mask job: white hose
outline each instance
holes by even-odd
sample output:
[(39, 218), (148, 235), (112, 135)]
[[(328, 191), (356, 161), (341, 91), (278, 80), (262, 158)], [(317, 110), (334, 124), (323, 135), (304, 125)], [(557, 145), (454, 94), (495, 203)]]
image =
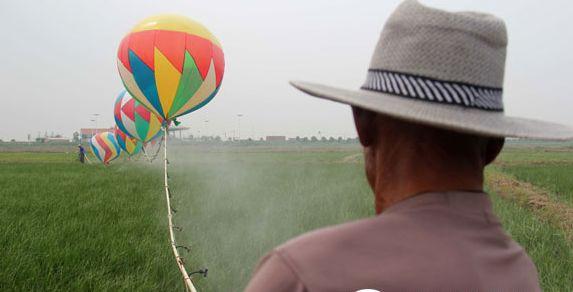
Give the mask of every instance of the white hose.
[(168, 163), (167, 154), (167, 142), (168, 136), (167, 127), (164, 128), (164, 138), (163, 142), (164, 152), (164, 184), (167, 206), (167, 212), (169, 229), (170, 241), (175, 258), (180, 271), (183, 277), (185, 285), (187, 290), (191, 292), (195, 292), (197, 291), (193, 284), (189, 275), (185, 268), (183, 261), (178, 251), (176, 242), (174, 234), (174, 227), (172, 217), (172, 211), (170, 199), (170, 191), (168, 181), (168, 174), (167, 167)]

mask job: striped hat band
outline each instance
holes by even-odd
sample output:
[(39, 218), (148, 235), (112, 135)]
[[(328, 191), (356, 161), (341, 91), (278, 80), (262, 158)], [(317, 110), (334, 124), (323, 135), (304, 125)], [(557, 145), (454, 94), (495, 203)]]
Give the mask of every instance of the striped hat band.
[(361, 89), (374, 91), (432, 102), (460, 105), (466, 107), (495, 111), (503, 111), (502, 92), (502, 88), (487, 87), (458, 82), (447, 81), (411, 74), (375, 69), (370, 69), (368, 73), (366, 82)]

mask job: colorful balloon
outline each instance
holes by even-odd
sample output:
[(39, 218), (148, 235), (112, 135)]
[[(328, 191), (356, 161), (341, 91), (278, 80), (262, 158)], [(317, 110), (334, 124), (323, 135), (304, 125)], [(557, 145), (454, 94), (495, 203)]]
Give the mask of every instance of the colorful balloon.
[(129, 136), (145, 143), (161, 134), (162, 119), (154, 114), (139, 102), (133, 98), (125, 90), (121, 92), (116, 100), (114, 107), (114, 117), (118, 128)]
[(132, 31), (123, 38), (118, 49), (118, 67), (121, 78), (127, 90), (136, 99), (160, 117), (167, 121), (196, 110), (208, 103), (216, 94), (220, 87), (224, 72), (224, 56), (220, 45), (216, 38), (202, 25), (183, 16), (173, 15), (158, 15), (146, 19), (134, 27)]
[(107, 164), (119, 156), (121, 150), (119, 145), (115, 137), (114, 133), (110, 132), (103, 132), (97, 134), (91, 138), (90, 143), (91, 149), (93, 153), (99, 160), (105, 164)]
[(121, 149), (130, 156), (132, 156), (136, 154), (141, 150), (143, 143), (134, 138), (133, 138), (129, 136), (118, 128), (115, 128), (115, 133), (114, 133), (117, 141)]

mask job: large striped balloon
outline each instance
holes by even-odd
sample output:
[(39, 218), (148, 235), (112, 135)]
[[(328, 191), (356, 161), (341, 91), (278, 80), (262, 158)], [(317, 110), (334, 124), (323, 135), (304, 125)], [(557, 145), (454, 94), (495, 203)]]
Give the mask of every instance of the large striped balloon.
[(114, 117), (118, 128), (129, 136), (145, 143), (161, 134), (162, 119), (154, 114), (139, 102), (133, 98), (124, 90), (119, 95), (116, 100), (114, 107)]
[(130, 156), (132, 156), (136, 154), (141, 150), (143, 143), (129, 136), (118, 128), (116, 127), (114, 133), (117, 141), (121, 149)]
[(165, 120), (170, 121), (177, 117), (196, 110), (208, 103), (216, 94), (220, 87), (224, 71), (224, 56), (220, 45), (216, 38), (202, 25), (186, 17), (175, 15), (159, 15), (145, 19), (123, 38), (118, 49), (118, 67), (121, 78), (126, 88), (136, 99)]
[(121, 150), (119, 145), (115, 137), (114, 133), (110, 132), (103, 132), (93, 136), (90, 141), (91, 149), (93, 153), (99, 160), (105, 164), (107, 164), (119, 156)]

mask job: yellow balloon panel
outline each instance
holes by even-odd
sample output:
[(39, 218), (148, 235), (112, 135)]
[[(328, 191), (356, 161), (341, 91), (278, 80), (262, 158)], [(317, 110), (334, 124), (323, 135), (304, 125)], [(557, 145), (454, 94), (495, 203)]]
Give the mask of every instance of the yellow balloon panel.
[(156, 15), (146, 18), (133, 28), (131, 32), (136, 32), (146, 30), (164, 30), (184, 32), (189, 34), (198, 36), (209, 40), (219, 47), (222, 47), (216, 37), (200, 23), (183, 16), (175, 14), (159, 14), (161, 15)]

